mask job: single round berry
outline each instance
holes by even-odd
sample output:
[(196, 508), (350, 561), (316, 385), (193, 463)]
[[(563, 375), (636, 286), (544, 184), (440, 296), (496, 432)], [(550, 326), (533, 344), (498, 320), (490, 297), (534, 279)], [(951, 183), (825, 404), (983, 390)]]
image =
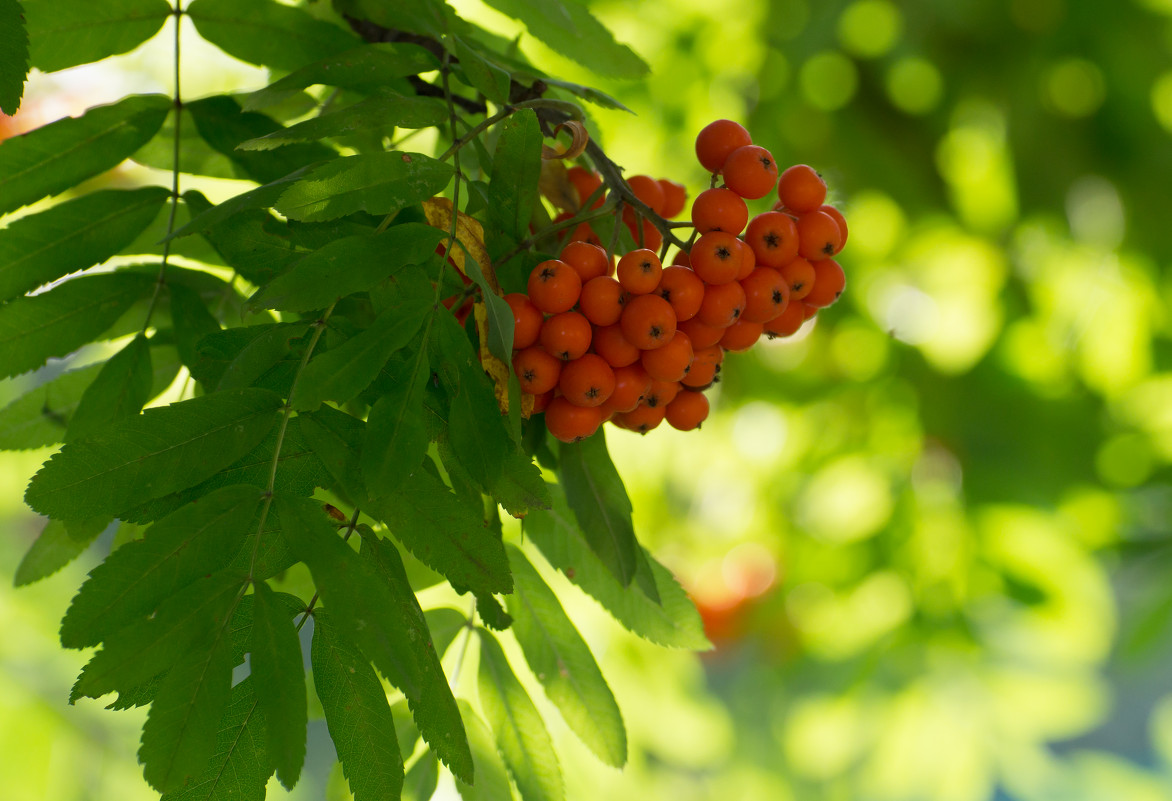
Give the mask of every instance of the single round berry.
[(659, 283), (662, 272), (662, 264), (656, 253), (649, 249), (643, 248), (631, 251), (622, 256), (619, 261), (616, 274), (619, 282), (626, 291), (633, 295), (642, 295), (651, 293), (655, 290)]
[(573, 404), (567, 398), (558, 396), (551, 401), (544, 414), (546, 426), (552, 436), (564, 442), (574, 442), (587, 438), (596, 432), (602, 421), (602, 414), (598, 407), (586, 407)]
[(513, 359), (513, 366), (522, 390), (536, 396), (552, 390), (557, 386), (563, 364), (539, 346), (531, 346), (518, 352)]
[(824, 204), (818, 209), (832, 218), (838, 224), (840, 231), (840, 250), (846, 244), (849, 232), (847, 223), (844, 216), (838, 209), (831, 205)]
[(660, 214), (666, 219), (673, 219), (683, 211), (687, 203), (687, 194), (686, 189), (682, 184), (666, 179), (660, 179), (659, 184), (664, 193), (664, 206)]
[(777, 337), (787, 337), (797, 332), (805, 321), (804, 310), (804, 304), (799, 301), (791, 301), (783, 312), (775, 319), (768, 321), (764, 324), (764, 333), (771, 339)]
[(814, 278), (813, 287), (803, 300), (806, 305), (816, 308), (823, 308), (833, 304), (839, 298), (845, 287), (845, 274), (838, 262), (832, 259), (825, 259), (813, 262)]
[(650, 406), (643, 403), (631, 411), (623, 413), (616, 413), (612, 421), (620, 427), (637, 433), (644, 434), (660, 425), (665, 418), (666, 406)]
[(680, 381), (686, 376), (693, 360), (693, 348), (690, 340), (685, 333), (677, 330), (672, 340), (662, 347), (652, 350), (643, 351), (640, 362), (652, 379), (663, 381)]
[(610, 262), (605, 250), (597, 245), (582, 241), (575, 241), (567, 244), (563, 249), (560, 255), (560, 260), (570, 265), (578, 274), (583, 285), (595, 277), (607, 275), (610, 268)]
[[(596, 193), (602, 186), (602, 180), (600, 176), (580, 166), (574, 165), (567, 170), (567, 177), (576, 192), (579, 208), (585, 205), (588, 199)], [(604, 201), (604, 193), (599, 193), (597, 199), (592, 203), (591, 208), (598, 208)]]
[(778, 167), (771, 153), (764, 148), (756, 145), (748, 145), (735, 150), (729, 155), (722, 168), (725, 186), (743, 198), (754, 199), (763, 198), (773, 190), (778, 178)]
[(665, 415), (667, 422), (674, 428), (681, 431), (687, 431), (699, 428), (709, 415), (709, 402), (703, 393), (689, 390), (681, 393), (667, 405)]
[(751, 322), (742, 319), (727, 328), (719, 343), (724, 350), (737, 352), (746, 350), (758, 341), (763, 333), (763, 323)]
[(799, 238), (796, 224), (793, 218), (787, 214), (770, 211), (758, 215), (749, 222), (745, 235), (745, 241), (753, 251), (757, 264), (768, 267), (779, 268), (797, 256), (799, 248)]
[(619, 320), (627, 295), (620, 283), (613, 276), (601, 275), (590, 280), (583, 287), (578, 304), (580, 312), (595, 326), (607, 326), (616, 324)]
[(715, 173), (719, 172), (730, 154), (739, 147), (750, 145), (752, 140), (748, 131), (741, 124), (725, 119), (720, 119), (708, 124), (698, 133), (695, 145), (696, 155), (701, 165), (707, 170)]
[(746, 299), (745, 307), (741, 315), (741, 319), (749, 322), (762, 323), (775, 318), (782, 312), (789, 301), (790, 289), (784, 278), (777, 270), (767, 267), (757, 267), (741, 284), (745, 291)]
[(618, 368), (630, 365), (638, 362), (641, 354), (641, 350), (628, 341), (619, 324), (594, 328), (592, 343), (592, 349), (613, 367)]
[(667, 344), (675, 334), (677, 326), (677, 319), (670, 303), (657, 295), (648, 294), (633, 297), (626, 303), (620, 322), (622, 333), (629, 342), (641, 350), (651, 350)]
[(555, 314), (570, 310), (578, 300), (581, 290), (581, 279), (576, 270), (561, 260), (547, 260), (538, 264), (530, 274), (527, 285), (528, 294), (535, 307), (548, 314)]
[(590, 347), (592, 336), (592, 328), (590, 322), (579, 312), (567, 311), (548, 317), (543, 324), (539, 336), (539, 343), (549, 354), (563, 361), (570, 361), (581, 357)]
[(705, 291), (704, 282), (690, 268), (679, 265), (672, 265), (663, 270), (658, 287), (654, 292), (669, 302), (675, 312), (678, 323), (691, 319), (699, 310)]
[(804, 299), (812, 289), (815, 277), (815, 273), (811, 262), (804, 258), (796, 257), (778, 270), (790, 288), (790, 297), (793, 302)]
[(684, 322), (679, 324), (679, 329), (688, 335), (693, 344), (694, 349), (701, 349), (716, 345), (724, 334), (724, 328), (708, 325), (700, 321), (696, 316)]
[(745, 292), (739, 282), (732, 282), (708, 287), (700, 309), (695, 319), (707, 325), (719, 328), (727, 328), (738, 320), (746, 302)]
[(779, 175), (777, 189), (779, 200), (790, 211), (800, 214), (816, 210), (825, 202), (827, 187), (820, 175), (811, 166), (800, 164), (788, 168)]
[(636, 175), (626, 180), (635, 196), (657, 214), (662, 216), (666, 203), (666, 199), (663, 188), (657, 180), (645, 175)]
[(626, 366), (614, 369), (615, 386), (614, 390), (605, 405), (616, 412), (628, 412), (637, 407), (651, 387), (652, 380), (640, 363), (635, 363)]
[(714, 187), (700, 193), (693, 202), (691, 209), (691, 219), (693, 224), (701, 234), (714, 230), (724, 231), (736, 235), (743, 230), (748, 220), (748, 208), (744, 200), (734, 192), (726, 188)]
[(821, 211), (814, 211), (799, 216), (796, 225), (799, 241), (798, 254), (811, 262), (833, 256), (842, 248), (842, 234), (838, 224), (833, 217)]
[(719, 231), (711, 231), (699, 237), (693, 245), (690, 254), (692, 269), (706, 284), (713, 285), (728, 283), (735, 279), (740, 270), (743, 259), (736, 236), (730, 233)]
[(718, 344), (695, 350), (692, 364), (681, 383), (684, 387), (696, 389), (708, 386), (714, 381), (724, 356), (724, 349)]
[(615, 388), (615, 376), (612, 368), (602, 357), (592, 353), (587, 353), (579, 358), (565, 364), (559, 378), (558, 387), (562, 395), (575, 405), (584, 406), (599, 406), (608, 400)]
[(532, 303), (528, 296), (522, 293), (509, 293), (503, 297), (509, 305), (514, 317), (513, 349), (520, 350), (528, 347), (536, 343), (544, 318), (542, 312)]
[(682, 389), (682, 385), (675, 381), (665, 381), (652, 378), (651, 386), (644, 399), (644, 404), (653, 407), (663, 407), (670, 403), (679, 393)]

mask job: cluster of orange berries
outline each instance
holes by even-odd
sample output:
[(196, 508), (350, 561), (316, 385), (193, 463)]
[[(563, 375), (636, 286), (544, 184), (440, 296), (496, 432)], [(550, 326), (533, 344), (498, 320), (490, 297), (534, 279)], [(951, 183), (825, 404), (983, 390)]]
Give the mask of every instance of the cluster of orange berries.
[[(533, 413), (543, 412), (550, 434), (566, 442), (591, 436), (604, 421), (644, 434), (664, 421), (680, 431), (698, 428), (710, 409), (703, 391), (714, 383), (726, 351), (745, 351), (762, 337), (790, 336), (819, 310), (835, 302), (845, 287), (845, 275), (834, 258), (847, 238), (847, 224), (837, 209), (825, 204), (826, 184), (811, 167), (796, 164), (780, 174), (768, 150), (753, 144), (745, 128), (727, 119), (706, 125), (695, 141), (699, 162), (714, 174), (713, 187), (699, 194), (690, 206), (695, 235), (687, 251), (680, 250), (666, 267), (655, 250), (661, 241), (658, 228), (643, 232), (641, 246), (614, 260), (580, 228), (556, 258), (539, 263), (528, 276), (527, 293), (506, 294), (515, 322), (513, 367), (523, 391), (533, 396)], [(679, 184), (638, 176), (627, 181), (637, 196), (660, 215), (669, 218), (681, 212), (687, 200)], [(746, 199), (763, 199), (777, 188), (778, 200), (772, 209), (750, 219)], [(600, 194), (597, 185), (574, 186), (583, 202)]]

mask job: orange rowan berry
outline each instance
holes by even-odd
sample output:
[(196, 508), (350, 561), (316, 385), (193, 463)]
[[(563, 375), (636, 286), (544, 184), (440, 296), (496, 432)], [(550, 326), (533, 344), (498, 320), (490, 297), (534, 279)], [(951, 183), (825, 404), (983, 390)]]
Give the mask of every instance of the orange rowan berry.
[(628, 412), (637, 407), (651, 387), (652, 380), (641, 364), (635, 363), (626, 366), (614, 369), (615, 387), (605, 406), (616, 412)]
[(583, 241), (574, 241), (567, 244), (561, 251), (560, 260), (568, 264), (578, 273), (583, 286), (594, 277), (607, 275), (610, 267), (610, 263), (606, 251), (598, 245)]
[(684, 322), (679, 324), (679, 330), (684, 331), (689, 337), (693, 344), (694, 349), (701, 349), (716, 345), (724, 334), (724, 328), (707, 325), (694, 317)]
[(841, 249), (842, 235), (838, 225), (834, 218), (822, 211), (814, 211), (799, 216), (796, 223), (799, 240), (799, 255), (811, 262), (831, 257)]
[(658, 288), (654, 292), (669, 302), (676, 314), (677, 323), (689, 320), (698, 312), (705, 292), (705, 284), (690, 268), (679, 265), (672, 265), (662, 271)]
[(763, 333), (763, 324), (744, 320), (739, 320), (727, 328), (719, 343), (724, 350), (737, 352), (746, 350), (758, 341)]
[(656, 253), (649, 249), (643, 248), (631, 251), (623, 255), (619, 260), (616, 275), (619, 282), (626, 291), (633, 295), (642, 295), (651, 293), (655, 290), (659, 283), (662, 272), (662, 264)]
[(518, 352), (513, 359), (513, 369), (519, 380), (522, 390), (536, 396), (552, 390), (556, 387), (562, 367), (562, 363), (539, 346), (531, 346)]
[(602, 412), (596, 407), (588, 407), (575, 405), (566, 398), (559, 396), (552, 399), (544, 414), (546, 426), (552, 436), (564, 442), (575, 442), (593, 435), (602, 423)]
[(522, 293), (509, 293), (504, 296), (512, 311), (514, 319), (513, 349), (518, 351), (534, 344), (537, 340), (544, 317), (542, 313), (531, 301), (528, 296)]
[(764, 323), (764, 332), (770, 339), (789, 336), (798, 331), (805, 320), (804, 311), (804, 304), (798, 301), (791, 301), (778, 317)]
[(578, 300), (581, 291), (582, 281), (575, 269), (561, 260), (547, 260), (538, 264), (530, 274), (527, 285), (528, 294), (532, 303), (544, 313), (555, 314), (570, 310)]
[(804, 301), (800, 304), (803, 312), (804, 319), (807, 320), (814, 318), (819, 310), (818, 308), (807, 304)]
[(713, 285), (723, 284), (733, 281), (740, 270), (743, 258), (736, 236), (728, 232), (711, 231), (699, 237), (692, 246), (690, 253), (692, 269), (706, 284)]
[[(602, 185), (602, 180), (600, 176), (580, 166), (574, 165), (567, 170), (567, 177), (577, 193), (579, 206), (583, 206), (586, 202)], [(591, 208), (598, 208), (604, 201), (604, 195), (600, 194), (597, 200), (592, 204)]]
[(670, 403), (679, 393), (682, 389), (682, 385), (677, 381), (664, 381), (652, 378), (651, 386), (644, 398), (643, 404), (653, 407), (663, 407)]
[(547, 318), (543, 324), (539, 336), (540, 345), (551, 355), (564, 361), (569, 361), (581, 357), (590, 347), (592, 336), (592, 328), (588, 319), (578, 312), (566, 311)]
[(755, 145), (746, 145), (731, 152), (721, 169), (724, 178), (725, 186), (744, 198), (755, 199), (764, 197), (772, 191), (778, 179), (778, 167), (772, 155), (766, 148)]
[(757, 267), (741, 284), (745, 291), (746, 299), (745, 307), (741, 315), (741, 320), (758, 323), (763, 323), (778, 316), (789, 302), (790, 288), (779, 271), (768, 267)]
[(750, 246), (742, 240), (738, 239), (738, 246), (741, 256), (741, 264), (737, 274), (734, 280), (741, 281), (748, 277), (756, 267), (756, 258), (755, 254)]
[(847, 223), (843, 214), (835, 206), (823, 204), (818, 210), (826, 214), (836, 221), (839, 227), (841, 236), (839, 250), (845, 245), (849, 234)]
[(814, 268), (809, 260), (797, 256), (778, 270), (790, 288), (790, 295), (791, 301), (801, 300), (807, 296), (812, 289), (815, 277)]
[(665, 418), (666, 410), (665, 406), (649, 406), (645, 404), (641, 404), (633, 410), (628, 412), (615, 414), (613, 422), (620, 427), (637, 433), (644, 434), (660, 425)]
[(708, 124), (698, 133), (695, 145), (696, 155), (701, 165), (710, 172), (718, 173), (731, 153), (739, 147), (752, 144), (749, 132), (738, 123), (724, 118)]
[(658, 295), (648, 294), (633, 297), (627, 302), (620, 320), (621, 331), (629, 342), (641, 350), (651, 350), (667, 344), (675, 334), (677, 326), (677, 319), (670, 303)]
[(662, 216), (666, 201), (663, 188), (657, 180), (645, 175), (635, 175), (626, 180), (634, 195), (656, 213)]
[(578, 241), (586, 242), (593, 245), (601, 247), (601, 239), (588, 222), (583, 222), (574, 228), (568, 237), (569, 242)]
[(578, 304), (580, 312), (595, 326), (607, 326), (616, 324), (619, 320), (627, 295), (621, 284), (614, 277), (602, 275), (591, 279), (583, 287)]
[(815, 276), (812, 289), (803, 301), (806, 305), (816, 308), (823, 308), (833, 304), (840, 296), (845, 287), (845, 274), (838, 262), (832, 259), (826, 259), (813, 262), (812, 266)]
[(786, 214), (772, 211), (757, 215), (748, 225), (744, 239), (754, 252), (757, 263), (763, 266), (779, 268), (797, 256), (799, 248), (799, 239), (796, 224), (793, 218)]
[(641, 350), (628, 341), (619, 324), (596, 327), (593, 332), (592, 349), (613, 367), (618, 368), (630, 365), (639, 361)]
[(789, 210), (799, 214), (817, 210), (824, 203), (827, 190), (825, 182), (813, 168), (807, 165), (800, 164), (791, 166), (781, 173), (778, 180), (777, 191), (780, 202)]
[(667, 179), (660, 179), (659, 184), (664, 193), (664, 206), (660, 215), (666, 219), (671, 219), (679, 215), (685, 208), (687, 201), (687, 195), (686, 188), (680, 183)]
[(714, 381), (720, 365), (724, 357), (724, 349), (719, 345), (714, 345), (695, 350), (692, 364), (686, 376), (681, 380), (681, 384), (686, 388), (698, 389), (706, 387)]
[(677, 330), (672, 340), (662, 347), (642, 352), (640, 362), (652, 379), (663, 381), (680, 381), (688, 372), (694, 356), (691, 342), (685, 333)]
[(662, 244), (662, 234), (649, 219), (641, 218), (641, 226), (636, 226), (633, 220), (626, 223), (633, 239), (639, 245), (641, 236), (641, 246), (654, 251), (658, 250)]
[(691, 220), (696, 229), (702, 234), (715, 229), (737, 235), (743, 230), (748, 220), (748, 208), (744, 200), (737, 194), (726, 188), (714, 187), (700, 193), (693, 202), (691, 209)]
[(611, 367), (602, 357), (592, 353), (587, 353), (579, 358), (565, 364), (559, 377), (558, 388), (563, 396), (576, 405), (583, 406), (600, 406), (611, 396), (615, 387), (615, 376)]
[(677, 250), (672, 260), (672, 265), (678, 265), (687, 267), (691, 267), (690, 255), (687, 251), (681, 250)]
[(533, 396), (533, 404), (531, 414), (537, 414), (545, 411), (554, 396), (554, 389), (540, 394)]
[(695, 319), (707, 325), (719, 328), (726, 328), (736, 322), (744, 308), (746, 300), (745, 292), (739, 282), (732, 282), (708, 287), (700, 309)]
[(700, 392), (687, 390), (682, 392), (666, 407), (665, 416), (668, 423), (674, 428), (681, 431), (687, 431), (699, 428), (709, 415), (709, 403), (705, 395)]

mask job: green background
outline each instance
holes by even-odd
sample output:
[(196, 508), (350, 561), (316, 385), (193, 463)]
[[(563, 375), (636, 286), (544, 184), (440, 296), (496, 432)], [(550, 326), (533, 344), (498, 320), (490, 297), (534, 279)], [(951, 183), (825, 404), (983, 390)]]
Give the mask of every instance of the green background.
[[(626, 171), (682, 180), (692, 196), (708, 184), (691, 150), (696, 130), (718, 116), (741, 120), (782, 165), (807, 162), (822, 172), (850, 225), (846, 295), (797, 336), (727, 357), (710, 419), (699, 432), (653, 431), (646, 438), (609, 428), (608, 439), (632, 497), (639, 535), (700, 600), (719, 648), (701, 657), (658, 649), (626, 635), (584, 597), (565, 598), (609, 677), (631, 733), (631, 764), (622, 772), (603, 767), (551, 717), (572, 799), (1037, 799), (1172, 799), (1172, 529), (1172, 351), (1170, 334), (1172, 231), (1166, 220), (1172, 161), (1172, 4), (1165, 0), (934, 0), (592, 3), (595, 13), (652, 66), (647, 81), (607, 82), (523, 37), (522, 49), (549, 73), (605, 88), (637, 114), (593, 110), (592, 130)], [(66, 571), (29, 588), (0, 587), (0, 770), (6, 799), (151, 799), (134, 758), (142, 712), (107, 713), (95, 701), (68, 708), (63, 700), (84, 656), (56, 644), (56, 625), (98, 548)], [(0, 471), (0, 573), (9, 577), (40, 527), (18, 500), (44, 454), (6, 455)], [(131, 85), (167, 90), (166, 28), (156, 41), (101, 68)], [(311, 760), (295, 798), (317, 798), (338, 788), (323, 722), (311, 721)], [(257, 89), (266, 76), (227, 65), (215, 78), (184, 79), (189, 98), (236, 82)], [(460, 12), (507, 36), (519, 31), (515, 23), (471, 1)], [(68, 90), (69, 72), (25, 98), (31, 109)], [(197, 48), (184, 64), (189, 75), (205, 70)], [(14, 396), (24, 384), (0, 383), (0, 401)]]

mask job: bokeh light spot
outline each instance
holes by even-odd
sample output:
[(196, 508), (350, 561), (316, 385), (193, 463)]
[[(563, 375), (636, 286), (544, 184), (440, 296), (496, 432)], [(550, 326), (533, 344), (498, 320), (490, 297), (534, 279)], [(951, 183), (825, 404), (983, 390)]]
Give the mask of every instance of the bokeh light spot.
[(899, 60), (888, 70), (886, 78), (886, 88), (891, 102), (899, 109), (909, 114), (924, 114), (934, 109), (939, 103), (943, 90), (943, 79), (938, 69), (931, 62), (919, 57), (908, 57)]
[(811, 57), (803, 64), (800, 74), (800, 85), (805, 98), (813, 107), (826, 111), (838, 110), (848, 104), (854, 95), (858, 85), (857, 69), (852, 61), (840, 52), (834, 51), (824, 51)]
[(1111, 438), (1102, 445), (1096, 455), (1095, 463), (1097, 471), (1104, 481), (1119, 487), (1133, 487), (1142, 484), (1150, 475), (1154, 466), (1153, 454), (1146, 437), (1137, 433), (1125, 433)]
[(1075, 118), (1087, 116), (1094, 113), (1102, 104), (1105, 98), (1106, 88), (1102, 72), (1096, 64), (1081, 58), (1071, 58), (1054, 65), (1044, 76), (1042, 84), (1042, 95), (1049, 108), (1061, 115)]
[(1154, 114), (1162, 127), (1172, 134), (1172, 70), (1160, 76), (1153, 85), (1151, 93), (1151, 102)]
[(844, 49), (851, 54), (861, 58), (874, 58), (889, 52), (899, 38), (902, 27), (902, 18), (897, 7), (887, 0), (857, 0), (845, 9), (838, 21), (838, 38)]

